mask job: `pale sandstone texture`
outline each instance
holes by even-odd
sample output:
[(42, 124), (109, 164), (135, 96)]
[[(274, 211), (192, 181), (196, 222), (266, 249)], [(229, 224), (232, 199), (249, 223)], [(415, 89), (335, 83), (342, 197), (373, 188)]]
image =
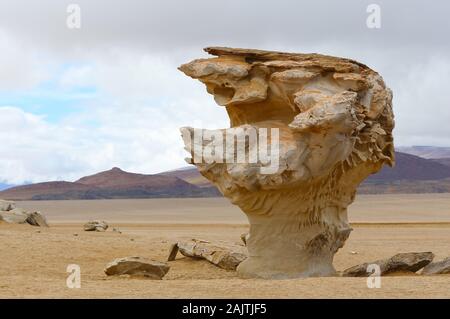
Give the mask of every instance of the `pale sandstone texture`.
[(380, 275), (385, 275), (398, 272), (409, 272), (414, 273), (431, 263), (434, 258), (434, 254), (431, 252), (412, 252), (408, 253), (400, 253), (393, 256), (391, 258), (379, 260), (354, 266), (345, 270), (341, 275), (345, 277), (367, 277), (372, 274), (372, 270), (367, 266), (375, 264), (380, 267)]
[[(229, 117), (231, 129), (220, 131), (226, 136), (229, 131), (236, 132), (236, 128), (279, 128), (279, 164), (276, 173), (265, 174), (261, 169), (271, 164), (260, 160), (256, 163), (223, 163), (205, 153), (201, 162), (194, 162), (201, 174), (213, 182), (224, 195), (241, 208), (248, 218), (250, 225), (250, 230), (247, 242), (249, 257), (238, 266), (238, 273), (244, 277), (285, 278), (335, 275), (335, 270), (332, 264), (334, 254), (343, 246), (351, 231), (347, 217), (347, 207), (353, 202), (357, 186), (369, 175), (378, 172), (384, 164), (394, 165), (394, 153), (392, 131), (394, 126), (391, 90), (386, 87), (380, 75), (363, 64), (352, 60), (316, 54), (296, 54), (244, 49), (216, 48), (204, 49), (216, 57), (196, 60), (181, 66), (180, 70), (189, 76), (202, 82), (218, 104), (225, 107)], [(195, 158), (196, 142), (208, 147), (208, 142), (194, 140), (194, 128), (182, 128), (187, 151)], [(247, 140), (245, 145), (240, 147), (250, 152), (255, 146)], [(269, 144), (274, 142), (270, 137)]]
[(116, 259), (107, 265), (104, 271), (106, 275), (110, 276), (113, 275), (119, 275), (142, 276), (151, 279), (162, 279), (166, 275), (170, 268), (170, 267), (167, 263), (161, 262), (146, 258), (138, 257), (128, 257)]
[(241, 246), (232, 244), (218, 243), (211, 243), (207, 241), (192, 239), (191, 241), (179, 242), (175, 245), (171, 245), (168, 261), (174, 260), (178, 251), (184, 256), (189, 257), (205, 259), (211, 263), (221, 268), (228, 270), (236, 270), (239, 264), (247, 258), (245, 249)]
[(438, 262), (431, 263), (426, 266), (420, 274), (427, 275), (446, 274), (450, 274), (450, 257), (448, 257), (443, 260)]
[(0, 200), (0, 221), (3, 221), (7, 223), (20, 224), (29, 224), (33, 226), (48, 227), (47, 221), (44, 215), (39, 212), (28, 212), (23, 209), (16, 207), (15, 203), (11, 201)]

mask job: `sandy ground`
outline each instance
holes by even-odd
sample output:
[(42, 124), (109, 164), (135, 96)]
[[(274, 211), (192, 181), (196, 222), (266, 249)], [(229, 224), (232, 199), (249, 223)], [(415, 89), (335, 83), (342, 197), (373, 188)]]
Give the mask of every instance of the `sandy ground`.
[[(47, 229), (29, 226), (0, 224), (0, 298), (42, 298), (46, 297), (85, 298), (123, 297), (128, 298), (363, 298), (450, 298), (450, 275), (383, 277), (381, 289), (368, 289), (365, 278), (314, 278), (290, 280), (269, 280), (239, 279), (235, 272), (222, 270), (202, 260), (194, 260), (180, 256), (172, 262), (170, 271), (162, 281), (116, 277), (107, 277), (103, 272), (105, 265), (116, 257), (139, 256), (165, 260), (170, 243), (185, 239), (196, 238), (240, 243), (239, 235), (247, 230), (246, 219), (239, 211), (222, 199), (201, 199), (163, 200), (146, 200), (76, 201), (46, 202), (21, 202), (20, 206), (45, 212), (52, 226)], [(346, 244), (336, 255), (334, 265), (338, 271), (359, 263), (389, 257), (398, 252), (433, 251), (437, 260), (450, 256), (450, 194), (440, 195), (360, 196), (349, 214), (354, 230)], [(90, 218), (101, 218), (110, 222), (111, 227), (119, 227), (123, 234), (108, 231), (103, 233), (84, 232), (81, 225)], [(66, 285), (66, 267), (70, 264), (78, 264), (81, 268), (81, 289), (69, 289)]]

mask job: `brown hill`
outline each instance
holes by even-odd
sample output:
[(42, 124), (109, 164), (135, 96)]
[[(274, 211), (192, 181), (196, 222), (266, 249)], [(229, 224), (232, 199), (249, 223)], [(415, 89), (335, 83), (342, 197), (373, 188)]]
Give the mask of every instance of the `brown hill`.
[[(443, 163), (400, 152), (396, 152), (396, 164), (394, 168), (386, 167), (376, 174), (372, 175), (364, 182), (359, 186), (358, 193), (374, 194), (389, 193), (435, 193), (450, 192), (450, 167), (443, 165)], [(160, 174), (174, 176), (185, 180), (195, 185), (203, 187), (211, 187), (212, 185), (194, 168), (189, 167), (162, 173)]]
[(430, 159), (433, 161), (439, 163), (443, 165), (450, 166), (450, 158), (432, 158), (434, 159)]
[(426, 159), (416, 156), (399, 152), (396, 152), (396, 164), (393, 168), (386, 166), (379, 172), (369, 177), (366, 181), (385, 181), (408, 180), (438, 180), (450, 177), (450, 167), (447, 166), (432, 160)]
[(145, 198), (186, 197), (207, 197), (216, 196), (218, 193), (215, 188), (204, 188), (194, 185), (174, 176), (137, 174), (126, 172), (118, 168), (113, 169), (90, 176), (84, 177), (75, 182), (48, 182), (16, 187), (0, 192), (0, 198), (15, 200), (55, 200), (78, 199), (105, 199), (128, 198)]
[(179, 169), (160, 173), (160, 175), (168, 176), (177, 177), (192, 184), (196, 185), (200, 187), (212, 187), (212, 186), (211, 182), (201, 175), (195, 167), (185, 167)]
[[(198, 172), (196, 168), (187, 167), (177, 170), (151, 175), (130, 173), (117, 168), (82, 178), (74, 182), (50, 182), (14, 187), (0, 192), (0, 198), (15, 200), (51, 200), (74, 199), (103, 199), (126, 198), (197, 197), (221, 196), (218, 190), (203, 177)], [(450, 192), (450, 166), (443, 165), (442, 161), (421, 158), (413, 155), (396, 152), (396, 164), (394, 168), (385, 167), (377, 174), (370, 176), (360, 187), (358, 191), (362, 193), (376, 194), (381, 193), (425, 193)]]
[(188, 186), (187, 182), (174, 176), (168, 176), (156, 174), (157, 175), (146, 175), (126, 172), (116, 167), (110, 170), (102, 172), (89, 176), (84, 177), (76, 181), (75, 183), (102, 188), (118, 188), (139, 186), (156, 188), (167, 187), (173, 187)]
[(0, 198), (4, 199), (15, 200), (27, 200), (32, 198), (37, 195), (46, 195), (58, 193), (63, 193), (77, 191), (87, 191), (93, 188), (82, 184), (63, 181), (55, 181), (53, 182), (48, 182), (26, 185), (13, 187), (0, 192)]

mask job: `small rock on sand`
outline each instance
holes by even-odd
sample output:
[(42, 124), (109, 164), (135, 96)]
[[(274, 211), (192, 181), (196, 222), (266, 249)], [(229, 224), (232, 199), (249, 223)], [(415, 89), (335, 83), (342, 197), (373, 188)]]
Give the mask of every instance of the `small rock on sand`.
[(27, 223), (34, 226), (47, 227), (48, 227), (48, 224), (46, 218), (39, 212), (31, 212), (33, 213), (28, 213), (28, 216), (26, 220)]
[(105, 271), (106, 275), (110, 276), (113, 275), (123, 275), (142, 276), (151, 279), (162, 279), (166, 275), (170, 268), (170, 266), (166, 263), (157, 261), (150, 259), (139, 257), (127, 257), (116, 259), (107, 265)]
[(0, 211), (8, 211), (13, 210), (16, 206), (14, 202), (10, 201), (0, 200)]
[(416, 253), (413, 252), (409, 253), (400, 253), (390, 258), (376, 261), (370, 263), (366, 263), (354, 266), (343, 271), (342, 275), (345, 277), (368, 277), (372, 273), (367, 272), (368, 265), (372, 264), (376, 264), (380, 266), (381, 275), (386, 275), (390, 273), (401, 272), (410, 272), (414, 273), (421, 269), (427, 265), (433, 260), (434, 256), (433, 252), (424, 252)]
[(424, 275), (446, 274), (450, 274), (450, 257), (447, 258), (441, 261), (428, 264), (422, 271), (421, 274)]
[(95, 231), (102, 232), (107, 230), (109, 226), (108, 225), (105, 221), (102, 221), (97, 220), (93, 221), (90, 221), (84, 225), (84, 230), (87, 231)]
[[(198, 258), (202, 258), (221, 268), (228, 270), (235, 270), (240, 263), (247, 258), (244, 247), (236, 245), (217, 244), (213, 244), (207, 241), (199, 241), (194, 239), (186, 242), (178, 242), (177, 246), (179, 250), (184, 256)], [(174, 250), (172, 248), (171, 253), (172, 254)], [(172, 257), (174, 258), (176, 254)]]

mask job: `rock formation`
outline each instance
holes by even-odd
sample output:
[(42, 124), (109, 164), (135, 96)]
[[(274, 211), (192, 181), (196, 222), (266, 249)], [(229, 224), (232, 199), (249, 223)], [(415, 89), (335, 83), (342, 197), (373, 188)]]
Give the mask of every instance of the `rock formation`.
[[(378, 171), (385, 164), (393, 165), (394, 153), (392, 131), (394, 124), (391, 105), (392, 94), (378, 74), (365, 65), (352, 60), (316, 54), (295, 54), (265, 51), (214, 47), (204, 50), (217, 57), (195, 60), (179, 67), (185, 74), (202, 82), (218, 104), (224, 106), (230, 119), (230, 130), (198, 130), (191, 128), (181, 128), (186, 149), (192, 155), (188, 162), (195, 164), (202, 175), (215, 184), (223, 195), (241, 208), (249, 219), (250, 233), (247, 243), (249, 257), (239, 265), (238, 272), (245, 277), (282, 278), (334, 275), (335, 270), (332, 264), (334, 254), (345, 242), (351, 231), (347, 218), (347, 208), (354, 200), (356, 187), (369, 175)], [(238, 146), (231, 150), (218, 147), (220, 137)], [(268, 144), (266, 157), (260, 151), (264, 140)], [(247, 151), (244, 161), (239, 161), (239, 152)], [(250, 156), (258, 151), (258, 161), (250, 161)], [(251, 138), (251, 131), (258, 131), (257, 140)], [(196, 138), (196, 132), (201, 132), (202, 139)], [(260, 134), (270, 131), (270, 138)], [(276, 171), (271, 169), (276, 163)]]
[(371, 264), (377, 264), (380, 268), (380, 275), (384, 275), (399, 272), (407, 272), (414, 273), (431, 263), (435, 255), (431, 252), (423, 252), (417, 253), (411, 252), (409, 253), (400, 253), (393, 256), (391, 258), (379, 260), (354, 266), (345, 270), (342, 274), (342, 276), (347, 277), (367, 277), (372, 274), (368, 270), (368, 266)]
[(429, 264), (422, 270), (421, 274), (424, 275), (429, 275), (446, 274), (450, 274), (450, 257), (445, 258), (445, 259), (438, 262), (434, 262)]
[(211, 263), (221, 268), (228, 270), (235, 270), (239, 264), (247, 258), (245, 251), (242, 246), (227, 244), (213, 244), (207, 241), (197, 240), (193, 239), (185, 242), (178, 242), (170, 247), (168, 261), (174, 261), (178, 251), (184, 256), (189, 257), (205, 259)]
[(92, 231), (103, 232), (107, 230), (109, 226), (108, 225), (105, 221), (102, 221), (97, 220), (93, 221), (90, 221), (83, 226), (84, 230), (87, 231)]
[(126, 257), (122, 258), (116, 259), (107, 265), (104, 271), (106, 275), (110, 276), (113, 275), (122, 275), (141, 276), (145, 277), (149, 279), (162, 279), (166, 275), (170, 268), (169, 264), (150, 259), (138, 257)]
[(47, 219), (39, 212), (28, 212), (20, 208), (16, 207), (15, 203), (11, 201), (0, 200), (0, 220), (8, 223), (23, 224), (28, 224), (33, 226), (48, 227)]

